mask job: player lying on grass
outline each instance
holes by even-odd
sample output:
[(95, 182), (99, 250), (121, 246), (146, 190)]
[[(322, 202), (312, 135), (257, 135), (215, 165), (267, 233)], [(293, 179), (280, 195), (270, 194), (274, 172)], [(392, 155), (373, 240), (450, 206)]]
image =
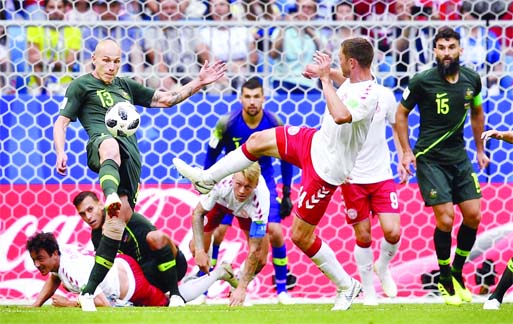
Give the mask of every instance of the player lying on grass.
[(247, 287), (256, 274), (266, 265), (269, 245), (269, 239), (266, 232), (270, 203), (270, 194), (265, 181), (260, 173), (260, 167), (258, 163), (253, 163), (249, 167), (222, 180), (206, 195), (202, 195), (193, 212), (192, 220), (193, 236), (193, 243), (191, 247), (197, 265), (202, 272), (209, 274), (211, 264), (208, 252), (211, 243), (212, 233), (219, 225), (226, 213), (237, 217), (240, 228), (244, 231), (248, 241), (249, 250), (245, 264), (240, 273), (238, 287), (230, 295), (230, 306), (242, 306), (245, 300)]
[[(150, 283), (166, 293), (171, 284), (168, 282), (174, 280), (176, 285), (184, 276), (187, 271), (187, 260), (183, 254), (174, 243), (167, 234), (159, 230), (147, 219), (141, 214), (134, 212), (123, 232), (122, 237), (118, 251), (122, 253), (130, 256), (138, 262)], [(88, 191), (82, 191), (74, 197), (73, 203), (82, 220), (91, 227), (91, 238), (95, 251), (97, 251), (105, 224), (106, 216), (105, 206), (94, 192)], [(169, 275), (167, 271), (161, 271), (162, 265), (169, 267), (169, 262), (163, 262), (166, 260), (175, 260), (176, 278)], [(177, 295), (171, 294), (170, 306), (178, 306), (183, 305), (184, 301)]]
[[(53, 297), (52, 301), (55, 306), (80, 306), (77, 301), (54, 296), (60, 284), (68, 291), (79, 294), (82, 288), (87, 282), (89, 274), (95, 262), (95, 256), (81, 253), (77, 247), (67, 245), (60, 247), (53, 233), (38, 233), (28, 239), (26, 247), (38, 271), (43, 275), (50, 275), (32, 306), (40, 308), (49, 298)], [(94, 292), (94, 300), (95, 306), (112, 306), (111, 301), (131, 302), (134, 306), (169, 306), (169, 298), (160, 289), (149, 283), (138, 263), (128, 255), (121, 254), (116, 257), (112, 267)], [(209, 275), (188, 281), (179, 287), (180, 293), (186, 301), (194, 299), (211, 286), (216, 280), (234, 277), (229, 264), (224, 263)]]

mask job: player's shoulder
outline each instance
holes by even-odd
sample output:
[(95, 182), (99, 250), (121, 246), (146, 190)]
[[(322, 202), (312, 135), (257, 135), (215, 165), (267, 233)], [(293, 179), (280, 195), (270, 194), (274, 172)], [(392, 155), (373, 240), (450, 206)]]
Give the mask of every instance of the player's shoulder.
[(385, 86), (381, 84), (376, 84), (376, 91), (378, 91), (380, 96), (389, 96), (387, 97), (393, 96), (393, 91), (392, 89)]
[(437, 68), (435, 67), (418, 72), (410, 79), (410, 83), (412, 81), (429, 80), (428, 81), (433, 79), (434, 78), (439, 78), (439, 74)]
[(224, 134), (229, 131), (229, 129), (233, 127), (237, 128), (238, 124), (238, 121), (242, 119), (240, 118), (241, 114), (241, 111), (242, 110), (239, 109), (232, 111), (221, 116), (218, 120), (215, 127), (217, 132)]
[(259, 177), (259, 181), (257, 187), (257, 192), (261, 195), (264, 193), (268, 193), (269, 191), (266, 180), (265, 179), (262, 174)]
[(481, 80), (480, 76), (477, 72), (472, 69), (465, 66), (460, 66), (460, 75), (469, 80), (476, 82)]
[(380, 105), (385, 105), (390, 106), (390, 105), (394, 106), (398, 103), (397, 102), (395, 95), (392, 89), (389, 88), (382, 85), (378, 85), (379, 101)]
[(283, 123), (280, 117), (275, 113), (266, 109), (263, 109), (263, 115), (265, 119), (267, 119), (272, 126), (276, 126), (283, 125)]
[(242, 109), (238, 108), (240, 109), (236, 109), (225, 114), (220, 117), (219, 122), (223, 122), (227, 124), (228, 125), (230, 125), (238, 121), (242, 116)]
[(92, 75), (92, 73), (87, 73), (78, 77), (71, 81), (70, 86), (83, 86), (91, 82), (94, 78)]
[(232, 190), (233, 186), (232, 187), (233, 176), (229, 175), (218, 182), (213, 188), (211, 192), (212, 192), (216, 193), (221, 196), (225, 195)]
[(130, 224), (136, 225), (139, 224), (145, 224), (149, 223), (149, 220), (147, 218), (140, 214), (136, 212), (134, 212), (131, 217), (129, 223)]
[(411, 77), (408, 83), (408, 89), (412, 90), (416, 88), (423, 87), (434, 82), (439, 82), (440, 80), (440, 76), (436, 67), (432, 68), (421, 71), (417, 73)]

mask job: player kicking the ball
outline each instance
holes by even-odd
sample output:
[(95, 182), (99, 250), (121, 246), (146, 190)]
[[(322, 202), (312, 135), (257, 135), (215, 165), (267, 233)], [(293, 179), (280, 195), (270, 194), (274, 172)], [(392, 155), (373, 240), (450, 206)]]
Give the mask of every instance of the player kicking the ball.
[(314, 58), (316, 64), (311, 66), (312, 71), (305, 71), (305, 77), (319, 75), (327, 105), (320, 130), (303, 127), (282, 126), (253, 133), (246, 143), (228, 154), (207, 170), (192, 167), (175, 157), (174, 163), (180, 173), (192, 181), (197, 190), (204, 193), (210, 191), (214, 184), (230, 174), (244, 169), (263, 156), (271, 156), (282, 159), (297, 166), (302, 169), (301, 189), (292, 228), (292, 240), (319, 268), (337, 287), (337, 296), (332, 310), (348, 310), (361, 289), (361, 284), (349, 276), (338, 261), (335, 252), (315, 234), (316, 225), (320, 222), (337, 187), (346, 181), (368, 133), (372, 118), (377, 108), (379, 93), (371, 72), (374, 49), (368, 40), (358, 37), (345, 40), (341, 45), (339, 55), (342, 73), (347, 79), (337, 91), (333, 86), (330, 72), (331, 56), (318, 51)]
[[(65, 175), (68, 167), (65, 149), (66, 130), (71, 121), (78, 119), (88, 134), (87, 155), (89, 168), (99, 174), (99, 182), (105, 197), (105, 207), (107, 214), (102, 237), (96, 252), (97, 260), (91, 272), (89, 279), (80, 296), (82, 309), (88, 311), (95, 311), (92, 295), (113, 264), (123, 231), (133, 213), (140, 181), (141, 161), (136, 135), (114, 138), (109, 132), (105, 124), (105, 116), (108, 109), (118, 103), (127, 101), (134, 105), (164, 108), (174, 106), (223, 76), (226, 68), (223, 62), (217, 62), (211, 65), (206, 62), (200, 70), (198, 77), (175, 91), (161, 91), (148, 88), (128, 78), (117, 77), (121, 64), (121, 49), (115, 41), (108, 39), (99, 42), (92, 57), (94, 71), (72, 81), (67, 90), (53, 128), (54, 144), (56, 152), (56, 169), (59, 174)], [(166, 249), (161, 256), (163, 260), (158, 267), (169, 277), (175, 276), (175, 280), (169, 280), (170, 285), (165, 289), (173, 295), (179, 295), (176, 279), (176, 272), (171, 252)]]

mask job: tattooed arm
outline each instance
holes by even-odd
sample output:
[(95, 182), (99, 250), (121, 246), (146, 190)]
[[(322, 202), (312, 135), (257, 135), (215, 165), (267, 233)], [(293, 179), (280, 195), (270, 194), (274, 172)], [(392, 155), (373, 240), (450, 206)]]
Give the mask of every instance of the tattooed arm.
[(197, 78), (193, 79), (192, 81), (176, 90), (170, 91), (164, 91), (156, 90), (152, 100), (152, 107), (170, 107), (179, 103), (193, 95), (205, 86), (216, 81), (225, 75), (226, 68), (225, 63), (220, 61), (216, 62), (210, 66), (207, 60), (202, 67)]
[(248, 244), (249, 248), (249, 253), (239, 276), (239, 282), (237, 288), (231, 293), (229, 302), (230, 306), (239, 306), (243, 305), (246, 295), (247, 288), (249, 284), (265, 265), (267, 258), (269, 242), (269, 238), (266, 234), (264, 237), (254, 238), (249, 238)]

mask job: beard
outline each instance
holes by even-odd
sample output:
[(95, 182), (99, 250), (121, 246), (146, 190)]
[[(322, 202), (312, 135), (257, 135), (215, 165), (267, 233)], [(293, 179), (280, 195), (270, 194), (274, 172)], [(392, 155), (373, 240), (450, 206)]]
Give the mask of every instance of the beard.
[(457, 57), (448, 64), (443, 64), (443, 60), (437, 59), (437, 68), (440, 75), (444, 78), (447, 76), (451, 75), (455, 75), (459, 70), (460, 65), (459, 62), (459, 57)]

